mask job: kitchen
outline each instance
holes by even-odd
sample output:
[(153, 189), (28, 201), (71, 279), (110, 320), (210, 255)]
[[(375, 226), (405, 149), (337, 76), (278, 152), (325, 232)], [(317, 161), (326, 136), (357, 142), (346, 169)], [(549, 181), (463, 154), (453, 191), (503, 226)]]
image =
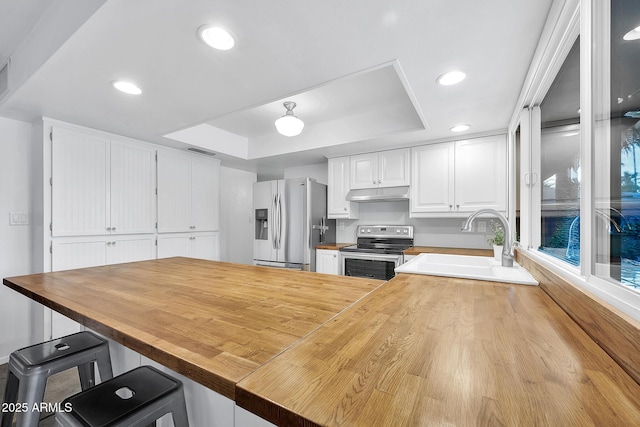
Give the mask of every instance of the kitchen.
[[(37, 3), (49, 13), (5, 56), (11, 56), (9, 86), (0, 102), (3, 174), (3, 211), (15, 213), (18, 220), (3, 225), (3, 277), (43, 271), (50, 246), (38, 241), (51, 221), (39, 217), (35, 205), (47, 183), (32, 142), (32, 132), (42, 130), (41, 144), (47, 137), (41, 117), (50, 117), (58, 127), (89, 128), (104, 136), (183, 149), (188, 146), (214, 152), (219, 160), (219, 224), (207, 228), (219, 240), (219, 260), (252, 264), (254, 228), (253, 182), (308, 176), (331, 186), (326, 160), (414, 147), (505, 135), (511, 151), (518, 135), (528, 135), (536, 113), (524, 114), (521, 109), (539, 103), (552, 83), (580, 28), (577, 1), (523, 3), (506, 7), (500, 2), (469, 6), (465, 13), (450, 5), (380, 5), (365, 15), (354, 5), (341, 10), (345, 25), (332, 9), (319, 7), (308, 15), (304, 5), (284, 4), (270, 11), (264, 6), (223, 4), (214, 12), (199, 4), (186, 12), (185, 22), (198, 22), (188, 35), (169, 24), (179, 13), (169, 2), (165, 11), (140, 3), (135, 7), (119, 2), (95, 1), (65, 15), (65, 3)], [(336, 242), (354, 243), (358, 224), (413, 225), (415, 245), (434, 247), (488, 248), (483, 231), (465, 235), (459, 231), (466, 214), (418, 219), (408, 200), (352, 204), (359, 210), (357, 217), (336, 218)], [(6, 361), (11, 351), (36, 341), (38, 330), (46, 322), (40, 308), (3, 288), (3, 325), (14, 326), (3, 331), (0, 346)], [(215, 52), (197, 40), (196, 30), (217, 15), (247, 19), (245, 30), (234, 24), (238, 54), (224, 67), (217, 66), (235, 52)], [(534, 177), (522, 175), (523, 189), (513, 161), (509, 163), (505, 191), (510, 213), (520, 207), (520, 225), (532, 223), (527, 204), (536, 205), (528, 192), (533, 190)], [(113, 64), (140, 64), (139, 77), (144, 96), (123, 98), (108, 85), (119, 74), (135, 70), (114, 70)], [(297, 102), (294, 113), (307, 123), (300, 137), (285, 138), (274, 133), (272, 121), (286, 113), (282, 103), (292, 98)], [(637, 320), (637, 305), (624, 289), (609, 290), (586, 284), (587, 289)], [(297, 25), (270, 31), (273, 47), (257, 29), (264, 27), (262, 17), (280, 14)], [(467, 81), (452, 87), (437, 86), (436, 77), (455, 66), (466, 70)], [(305, 111), (305, 96), (313, 100), (314, 90), (320, 99), (336, 96), (324, 109), (324, 118), (314, 118), (311, 107)], [(168, 85), (171, 78), (184, 74), (189, 70), (204, 80), (197, 88)], [(141, 22), (163, 22), (170, 35), (161, 37), (162, 48), (156, 48), (155, 31), (141, 31)], [(520, 230), (520, 242), (525, 248), (537, 247), (535, 223), (532, 230)], [(455, 137), (449, 129), (459, 122), (471, 124), (471, 129)], [(338, 30), (326, 44), (319, 43), (317, 34), (334, 27)], [(428, 68), (415, 57), (427, 53), (436, 67)], [(230, 83), (225, 68), (235, 67), (238, 84)], [(500, 15), (509, 17), (490, 30), (485, 25)], [(460, 16), (453, 25), (441, 24), (441, 16)], [(50, 36), (50, 45), (36, 45), (37, 36)], [(401, 35), (400, 27), (418, 31), (410, 37)], [(50, 31), (64, 22), (66, 31)], [(445, 47), (440, 42), (445, 36), (453, 42)], [(262, 129), (268, 127), (274, 136), (265, 136)], [(500, 46), (488, 53), (485, 46)], [(478, 73), (470, 71), (474, 62)], [(464, 53), (452, 54), (459, 47)]]

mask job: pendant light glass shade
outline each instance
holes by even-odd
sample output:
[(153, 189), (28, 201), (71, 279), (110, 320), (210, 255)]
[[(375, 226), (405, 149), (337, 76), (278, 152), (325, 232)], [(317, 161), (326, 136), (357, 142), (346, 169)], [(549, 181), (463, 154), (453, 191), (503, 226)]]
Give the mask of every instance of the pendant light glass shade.
[(300, 134), (304, 127), (304, 122), (300, 119), (294, 115), (292, 110), (296, 107), (296, 103), (288, 101), (283, 103), (283, 104), (287, 110), (284, 116), (281, 117), (275, 121), (275, 126), (278, 132), (283, 135), (288, 137), (295, 136)]

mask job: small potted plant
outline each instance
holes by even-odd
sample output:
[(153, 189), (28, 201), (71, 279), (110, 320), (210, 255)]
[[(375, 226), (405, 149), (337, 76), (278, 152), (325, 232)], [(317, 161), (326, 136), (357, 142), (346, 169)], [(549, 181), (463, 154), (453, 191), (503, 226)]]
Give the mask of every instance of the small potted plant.
[(502, 254), (504, 246), (504, 230), (501, 224), (494, 220), (490, 220), (489, 225), (490, 228), (493, 233), (493, 236), (490, 236), (486, 239), (489, 244), (493, 246), (495, 260), (500, 261), (502, 260)]

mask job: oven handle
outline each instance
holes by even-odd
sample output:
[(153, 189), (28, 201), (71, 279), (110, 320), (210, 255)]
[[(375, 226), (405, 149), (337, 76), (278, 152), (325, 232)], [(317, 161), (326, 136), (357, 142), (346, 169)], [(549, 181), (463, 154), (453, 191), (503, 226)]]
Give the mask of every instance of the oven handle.
[(342, 251), (341, 254), (343, 259), (348, 258), (366, 259), (379, 260), (398, 261), (402, 259), (402, 255), (394, 254), (384, 254), (362, 253)]

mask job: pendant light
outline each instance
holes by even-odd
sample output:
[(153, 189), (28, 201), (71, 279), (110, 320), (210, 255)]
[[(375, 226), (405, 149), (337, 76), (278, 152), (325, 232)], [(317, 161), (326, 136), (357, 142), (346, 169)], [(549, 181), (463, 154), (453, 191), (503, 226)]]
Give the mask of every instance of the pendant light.
[(291, 137), (292, 136), (296, 136), (300, 134), (304, 127), (304, 122), (300, 119), (294, 115), (293, 110), (296, 106), (296, 102), (287, 101), (283, 103), (283, 104), (287, 111), (286, 111), (285, 115), (276, 120), (275, 123), (276, 128), (279, 133), (285, 136)]

